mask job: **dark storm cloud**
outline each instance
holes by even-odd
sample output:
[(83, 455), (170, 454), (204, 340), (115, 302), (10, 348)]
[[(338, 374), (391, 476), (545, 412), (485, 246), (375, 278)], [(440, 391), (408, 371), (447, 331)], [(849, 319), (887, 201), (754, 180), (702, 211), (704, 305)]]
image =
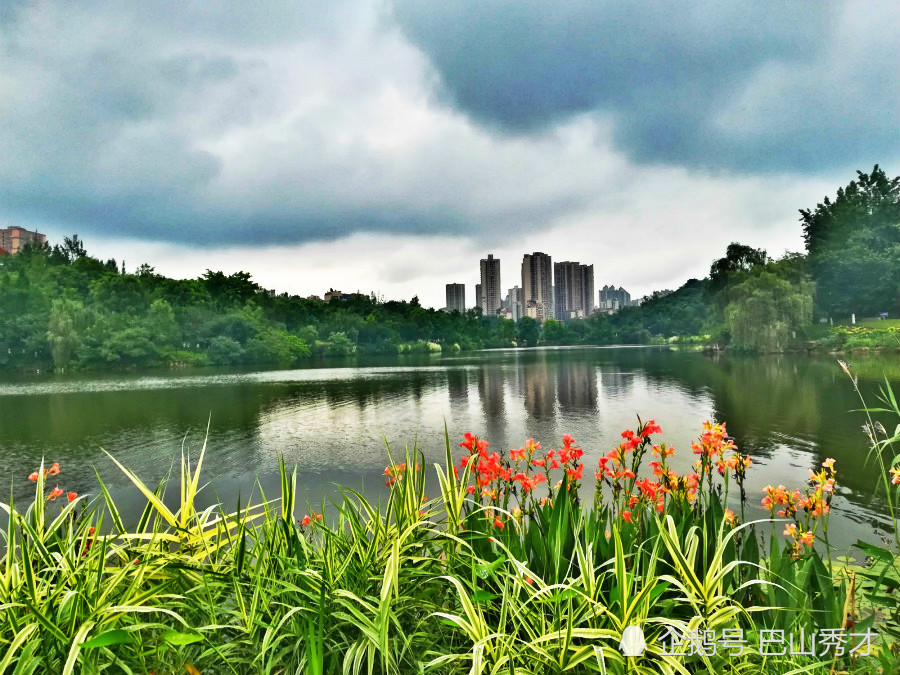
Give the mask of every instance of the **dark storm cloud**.
[[(59, 233), (103, 234), (187, 244), (256, 246), (331, 240), (355, 233), (477, 235), (484, 239), (550, 229), (562, 221), (599, 222), (604, 211), (640, 211), (648, 195), (662, 194), (676, 172), (698, 166), (739, 170), (748, 174), (776, 169), (814, 171), (872, 166), (892, 147), (897, 108), (896, 44), (889, 30), (897, 12), (885, 8), (786, 3), (763, 11), (754, 3), (709, 3), (704, 10), (671, 12), (671, 4), (623, 4), (508, 2), (405, 2), (387, 6), (380, 0), (163, 2), (104, 1), (71, 3), (0, 0), (0, 226), (22, 223)], [(645, 164), (667, 163), (651, 180)], [(632, 161), (628, 161), (610, 145), (610, 134)]]
[(594, 112), (612, 115), (617, 144), (634, 160), (752, 172), (774, 170), (813, 171), (851, 165), (866, 166), (896, 147), (896, 124), (900, 109), (898, 5), (886, 2), (819, 3), (691, 2), (599, 2), (589, 0), (549, 3), (542, 0), (397, 0), (394, 13), (407, 35), (434, 63), (445, 98), (483, 123), (507, 132), (524, 133), (545, 129), (578, 113)]

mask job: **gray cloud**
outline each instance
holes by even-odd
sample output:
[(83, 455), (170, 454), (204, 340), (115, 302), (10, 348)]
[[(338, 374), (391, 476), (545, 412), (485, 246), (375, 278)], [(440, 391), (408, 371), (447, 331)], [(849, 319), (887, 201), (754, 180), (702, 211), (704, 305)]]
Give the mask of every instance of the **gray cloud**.
[(395, 14), (407, 35), (429, 57), (439, 75), (442, 96), (481, 122), (507, 132), (525, 133), (546, 128), (579, 113), (594, 112), (613, 116), (616, 142), (633, 160), (742, 171), (803, 171), (871, 164), (894, 144), (900, 104), (900, 43), (895, 39), (900, 10), (895, 2), (851, 2), (842, 3), (657, 2), (600, 3), (588, 0), (549, 4), (540, 0), (472, 0), (448, 3), (437, 0), (395, 0)]
[[(894, 124), (898, 90), (886, 27), (897, 12), (818, 10), (816, 5), (788, 5), (774, 13), (737, 5), (712, 4), (704, 10), (667, 16), (664, 4), (643, 6), (642, 11), (600, 10), (587, 2), (563, 3), (548, 13), (546, 3), (407, 3), (387, 6), (362, 0), (183, 3), (29, 3), (0, 1), (0, 225), (21, 222), (47, 230), (209, 246), (289, 244), (333, 240), (359, 233), (466, 236), (491, 244), (581, 221), (601, 231), (612, 213), (636, 213), (672, 179), (655, 165), (689, 169), (673, 182), (686, 191), (709, 176), (695, 167), (737, 169), (745, 175), (777, 169), (816, 178), (883, 161), (886, 129)], [(725, 193), (736, 184), (715, 181)], [(656, 193), (633, 187), (653, 183)]]

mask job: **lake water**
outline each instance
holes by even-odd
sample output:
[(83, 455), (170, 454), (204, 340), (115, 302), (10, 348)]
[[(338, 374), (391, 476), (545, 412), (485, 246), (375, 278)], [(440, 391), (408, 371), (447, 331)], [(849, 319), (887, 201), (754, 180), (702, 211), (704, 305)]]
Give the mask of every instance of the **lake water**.
[[(257, 479), (271, 496), (278, 494), (277, 457), (297, 466), (301, 497), (316, 506), (336, 492), (335, 483), (363, 489), (374, 497), (384, 493), (385, 440), (397, 451), (416, 442), (428, 461), (443, 459), (443, 428), (446, 421), (454, 448), (466, 430), (488, 439), (495, 448), (519, 447), (531, 436), (548, 447), (559, 447), (561, 435), (569, 432), (585, 450), (586, 477), (591, 476), (598, 458), (619, 443), (621, 430), (634, 427), (637, 417), (656, 420), (664, 430), (661, 439), (676, 447), (673, 468), (683, 472), (695, 459), (689, 449), (704, 420), (724, 421), (739, 447), (754, 458), (748, 479), (749, 516), (764, 517), (758, 506), (760, 491), (767, 483), (803, 487), (809, 471), (828, 457), (835, 457), (839, 483), (832, 521), (832, 540), (844, 547), (860, 536), (873, 540), (885, 526), (882, 500), (873, 496), (877, 474), (864, 466), (868, 446), (858, 396), (832, 357), (782, 356), (748, 358), (651, 348), (552, 348), (488, 351), (449, 356), (414, 356), (318, 362), (301, 369), (282, 371), (191, 370), (108, 375), (24, 376), (0, 381), (0, 474), (7, 476), (19, 505), (32, 495), (26, 477), (44, 458), (61, 463), (60, 486), (77, 492), (96, 491), (95, 469), (126, 507), (138, 504), (133, 488), (100, 449), (106, 449), (149, 483), (162, 479), (180, 455), (182, 444), (196, 454), (203, 442), (209, 420), (206, 500), (219, 498), (230, 504), (253, 495)], [(883, 373), (896, 380), (900, 361), (896, 356), (855, 360), (861, 387), (872, 403)], [(897, 420), (884, 419), (885, 426), (893, 430)]]

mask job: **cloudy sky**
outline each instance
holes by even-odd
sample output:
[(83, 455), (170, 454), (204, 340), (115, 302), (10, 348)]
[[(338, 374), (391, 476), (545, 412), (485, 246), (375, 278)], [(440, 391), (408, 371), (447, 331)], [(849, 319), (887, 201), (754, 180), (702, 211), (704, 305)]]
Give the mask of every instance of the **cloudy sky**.
[(236, 0), (59, 2), (0, 0), (0, 227), (15, 224), (38, 229), (55, 239), (77, 231), (95, 256), (124, 258), (130, 270), (146, 261), (168, 275), (193, 278), (208, 268), (249, 272), (266, 287), (303, 294), (361, 289), (441, 307), (445, 282), (466, 282), (471, 305), (481, 256), (500, 256), (503, 287), (518, 283), (522, 253), (541, 250), (557, 259), (594, 263), (596, 284), (622, 284), (636, 296), (704, 274), (730, 241), (742, 241), (776, 253), (803, 248), (797, 214), (877, 162), (897, 174), (900, 109), (900, 6), (895, 2), (627, 2), (508, 0)]

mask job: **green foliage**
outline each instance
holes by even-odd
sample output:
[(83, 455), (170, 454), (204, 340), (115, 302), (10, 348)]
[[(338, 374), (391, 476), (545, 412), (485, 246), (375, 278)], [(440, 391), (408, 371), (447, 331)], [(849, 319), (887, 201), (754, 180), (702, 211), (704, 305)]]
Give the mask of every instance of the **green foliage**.
[(47, 341), (53, 358), (54, 366), (59, 370), (64, 370), (71, 360), (80, 343), (80, 335), (85, 330), (88, 319), (83, 304), (75, 300), (59, 299), (53, 301), (51, 306)]
[(540, 336), (540, 330), (537, 322), (533, 317), (523, 316), (518, 323), (517, 335), (519, 343), (523, 346), (530, 347), (537, 346)]
[(732, 346), (741, 351), (760, 352), (782, 352), (812, 320), (813, 286), (809, 280), (794, 281), (785, 277), (778, 262), (758, 266), (745, 274), (743, 279), (728, 288), (729, 301), (725, 308), (725, 326), (730, 333)]
[(218, 365), (230, 365), (242, 363), (245, 357), (245, 351), (239, 342), (227, 336), (215, 336), (211, 340), (208, 349), (208, 356), (210, 363)]
[(355, 351), (356, 347), (354, 343), (350, 340), (346, 334), (342, 332), (330, 333), (327, 340), (324, 352), (326, 356), (331, 356), (340, 357), (352, 355)]
[(883, 311), (896, 312), (900, 307), (900, 223), (900, 177), (890, 178), (876, 164), (871, 173), (857, 172), (857, 178), (838, 190), (834, 201), (827, 197), (813, 209), (800, 210), (811, 273), (817, 285), (817, 305), (826, 316), (847, 316), (853, 313), (869, 317)]

